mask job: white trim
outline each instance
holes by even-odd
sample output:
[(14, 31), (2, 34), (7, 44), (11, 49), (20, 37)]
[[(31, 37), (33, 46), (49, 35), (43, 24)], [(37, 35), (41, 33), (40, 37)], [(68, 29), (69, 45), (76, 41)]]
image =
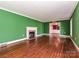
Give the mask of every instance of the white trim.
[(18, 15), (30, 18), (37, 21), (44, 22), (42, 21), (41, 21), (35, 18), (31, 17), (27, 15), (27, 16), (23, 14), (10, 10), (2, 7), (0, 7), (0, 9), (13, 13)]
[(72, 36), (68, 35), (60, 35), (60, 37), (64, 38), (68, 38), (69, 37), (70, 38)]
[[(1, 43), (0, 44), (0, 48), (1, 46), (1, 45), (5, 45), (5, 44), (9, 45), (13, 43), (16, 43), (17, 41), (17, 43), (21, 41), (27, 40), (27, 38), (24, 38), (20, 39), (7, 42)], [(79, 52), (79, 48), (78, 47), (71, 37), (67, 35), (60, 35), (60, 37), (67, 38), (65, 37), (70, 37), (72, 41), (78, 52)], [(51, 35), (49, 34), (44, 34), (46, 33), (37, 35), (37, 37), (40, 37), (44, 35)]]
[[(0, 9), (13, 13), (21, 16), (27, 17), (40, 22), (44, 22), (46, 21), (42, 21), (33, 17), (26, 15), (25, 15), (21, 13), (10, 10), (6, 8), (0, 7)], [(60, 20), (51, 20), (54, 21), (59, 21), (64, 20), (62, 19)], [(49, 22), (51, 21), (47, 21), (45, 22)], [(65, 19), (66, 20), (70, 19), (68, 18), (69, 19)]]
[(70, 34), (72, 37), (72, 29), (73, 31), (72, 26), (72, 19), (71, 17), (70, 24)]
[(47, 36), (51, 34), (44, 33), (42, 34), (36, 36), (38, 37), (42, 37), (40, 36), (46, 35)]
[(26, 35), (27, 33), (26, 38), (29, 39), (29, 30), (35, 30), (35, 38), (37, 35), (37, 27), (26, 27)]
[[(49, 23), (49, 31), (50, 35), (52, 33), (59, 33), (60, 35), (60, 29), (59, 27), (59, 30), (53, 30), (51, 26), (53, 25), (54, 23)], [(60, 26), (60, 22), (58, 22), (54, 24), (57, 24), (59, 25), (60, 28)]]
[(37, 35), (37, 37), (40, 37), (44, 35), (45, 34), (41, 34)]
[[(27, 40), (27, 38), (21, 38), (23, 39), (19, 39), (7, 42), (1, 43), (0, 44), (1, 45), (6, 44), (10, 44), (18, 42), (25, 40)], [(51, 35), (49, 34), (44, 34), (46, 33), (37, 35), (37, 37), (38, 37), (45, 35)], [(63, 38), (69, 37), (71, 36), (64, 35), (60, 35), (60, 37), (65, 37)], [(76, 44), (75, 43), (75, 45), (76, 45)]]
[(72, 38), (71, 39), (72, 41), (78, 52), (79, 52), (79, 48), (75, 42), (74, 42)]
[[(21, 38), (23, 39), (19, 39), (7, 42), (1, 43), (0, 42), (0, 47), (6, 44), (9, 45), (13, 43), (19, 42), (22, 41), (27, 40), (27, 38)], [(38, 35), (36, 36), (38, 37), (43, 35), (45, 34), (40, 34)]]
[(42, 35), (47, 35), (45, 36), (51, 35), (46, 33), (45, 33)]
[(0, 46), (6, 44), (8, 44), (6, 45), (14, 43), (19, 42), (27, 39), (25, 38), (21, 38), (23, 39), (19, 39), (7, 42), (1, 43), (0, 42)]
[(71, 36), (65, 35), (60, 35), (60, 37), (67, 38), (65, 37), (69, 37), (73, 43), (79, 53), (79, 48), (75, 42), (73, 40)]

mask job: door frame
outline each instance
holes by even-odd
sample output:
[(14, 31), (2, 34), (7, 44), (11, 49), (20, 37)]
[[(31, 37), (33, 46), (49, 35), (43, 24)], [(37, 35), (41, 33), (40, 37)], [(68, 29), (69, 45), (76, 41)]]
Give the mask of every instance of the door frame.
[[(51, 23), (49, 23), (49, 34), (53, 33), (53, 29), (52, 31), (50, 26), (53, 24)], [(59, 24), (59, 30), (56, 32), (60, 32), (58, 33), (61, 34), (61, 29), (60, 22), (58, 22)]]

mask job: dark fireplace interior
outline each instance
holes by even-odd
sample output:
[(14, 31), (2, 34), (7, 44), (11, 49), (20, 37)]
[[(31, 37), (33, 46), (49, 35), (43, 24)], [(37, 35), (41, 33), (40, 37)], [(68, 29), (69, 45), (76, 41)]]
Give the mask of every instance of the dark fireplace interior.
[(35, 31), (29, 31), (29, 37), (30, 39), (35, 37)]

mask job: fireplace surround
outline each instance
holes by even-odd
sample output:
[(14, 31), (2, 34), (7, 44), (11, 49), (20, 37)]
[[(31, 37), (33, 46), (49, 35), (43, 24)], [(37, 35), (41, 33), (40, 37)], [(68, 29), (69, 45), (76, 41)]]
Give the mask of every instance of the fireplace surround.
[(26, 35), (27, 39), (31, 39), (36, 37), (37, 35), (37, 27), (27, 27), (26, 30)]

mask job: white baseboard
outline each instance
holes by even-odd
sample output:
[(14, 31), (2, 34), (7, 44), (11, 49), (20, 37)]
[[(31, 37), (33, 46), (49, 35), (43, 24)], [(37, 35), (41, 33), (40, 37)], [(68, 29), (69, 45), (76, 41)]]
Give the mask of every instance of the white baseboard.
[(72, 38), (71, 39), (72, 41), (78, 52), (79, 52), (79, 48)]
[(0, 46), (7, 44), (7, 45), (18, 42), (19, 42), (27, 39), (25, 38), (21, 38), (23, 39), (19, 39), (7, 42), (1, 43), (0, 42)]
[[(1, 43), (0, 42), (0, 46), (2, 46), (6, 44), (9, 45), (13, 43), (19, 42), (22, 41), (27, 40), (27, 38), (21, 38), (23, 39), (19, 39), (12, 41)], [(72, 41), (78, 52), (79, 52), (79, 48), (78, 47), (71, 37), (66, 35), (60, 35), (60, 37), (67, 38), (65, 37), (70, 37)], [(51, 34), (40, 34), (38, 35), (36, 36), (38, 37), (42, 37), (40, 36), (46, 35), (47, 36)]]
[[(0, 46), (4, 44), (10, 44), (18, 42), (25, 40), (27, 40), (27, 38), (21, 38), (23, 39), (19, 39), (7, 42), (1, 43), (0, 42)], [(49, 34), (43, 33), (45, 34), (40, 34), (36, 36), (39, 37), (40, 37), (44, 35), (51, 35)], [(62, 37), (68, 37), (70, 36), (63, 35), (59, 35)]]
[[(20, 42), (20, 41), (29, 40), (26, 38), (21, 38), (23, 39), (19, 39), (7, 42), (1, 43), (0, 42), (0, 47), (6, 44), (9, 45), (13, 43)], [(41, 34), (37, 35), (37, 37), (40, 37), (44, 35), (45, 34)]]
[(68, 37), (70, 38), (77, 50), (79, 53), (79, 48), (72, 38), (71, 36), (67, 35), (60, 35), (60, 36), (65, 38)]
[(47, 35), (45, 36), (51, 35), (46, 33), (45, 33), (42, 35)]
[(70, 38), (72, 36), (68, 35), (60, 35), (60, 37), (64, 38), (68, 38), (69, 37)]
[(40, 37), (44, 35), (45, 34), (41, 34), (37, 35), (37, 37)]
[(43, 34), (37, 35), (37, 37), (43, 36), (44, 35), (48, 36), (50, 34), (45, 33)]

